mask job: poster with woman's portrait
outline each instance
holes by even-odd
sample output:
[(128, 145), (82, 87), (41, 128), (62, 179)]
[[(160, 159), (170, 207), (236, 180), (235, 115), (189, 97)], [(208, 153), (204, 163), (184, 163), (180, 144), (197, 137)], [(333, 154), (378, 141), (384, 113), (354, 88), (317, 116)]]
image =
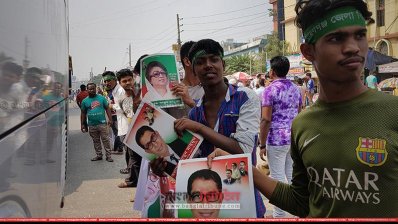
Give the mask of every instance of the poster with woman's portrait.
[(145, 96), (156, 106), (160, 108), (166, 108), (183, 106), (183, 102), (181, 98), (176, 96), (172, 93), (171, 88), (174, 84), (180, 82), (179, 73), (177, 67), (176, 59), (174, 54), (154, 54), (146, 57), (141, 60), (141, 72), (140, 70), (141, 78), (141, 97), (144, 98)]
[(136, 152), (145, 159), (150, 161), (161, 156), (167, 161), (166, 172), (168, 174), (175, 178), (177, 165), (180, 160), (193, 158), (203, 140), (203, 137), (189, 131), (184, 131), (182, 136), (178, 136), (174, 129), (174, 124), (175, 118), (148, 102), (144, 98), (132, 119), (132, 123), (123, 143)]
[[(253, 178), (251, 166), (251, 154), (240, 154), (238, 155), (232, 155), (217, 157), (213, 160), (211, 169), (208, 169), (207, 158), (202, 158), (179, 161), (176, 183), (175, 204), (171, 206), (177, 209), (178, 218), (256, 218), (256, 208), (255, 203)], [(233, 175), (234, 169), (241, 174), (239, 177)]]

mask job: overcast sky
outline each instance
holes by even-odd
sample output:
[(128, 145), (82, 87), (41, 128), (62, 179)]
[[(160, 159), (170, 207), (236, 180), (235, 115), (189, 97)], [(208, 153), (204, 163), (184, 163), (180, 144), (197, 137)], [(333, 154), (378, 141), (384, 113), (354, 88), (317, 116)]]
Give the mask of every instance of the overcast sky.
[(268, 0), (69, 0), (70, 28), (70, 53), (73, 58), (74, 75), (80, 80), (88, 79), (92, 67), (94, 75), (104, 72), (105, 66), (107, 70), (116, 70), (127, 67), (129, 63), (128, 46), (132, 45), (132, 67), (142, 54), (165, 53), (172, 53), (171, 45), (177, 42), (177, 14), (179, 14), (181, 27), (181, 41), (198, 40), (205, 38), (210, 38), (220, 42), (232, 37), (236, 42), (246, 42), (255, 37), (272, 32), (272, 18), (268, 16), (268, 10), (271, 6)]

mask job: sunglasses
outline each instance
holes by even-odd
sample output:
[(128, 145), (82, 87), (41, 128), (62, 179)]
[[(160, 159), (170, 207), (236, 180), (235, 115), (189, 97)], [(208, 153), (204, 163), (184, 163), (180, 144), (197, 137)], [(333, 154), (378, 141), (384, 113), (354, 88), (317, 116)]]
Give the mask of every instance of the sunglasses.
[(154, 77), (159, 78), (162, 74), (162, 76), (167, 77), (167, 73), (163, 71), (158, 71), (160, 72), (155, 72), (150, 75), (150, 78)]
[(190, 194), (190, 196), (191, 200), (195, 203), (201, 203), (206, 197), (206, 201), (209, 202), (216, 202), (220, 199), (222, 198), (223, 194), (222, 192), (209, 192), (205, 194), (200, 192), (194, 192)]

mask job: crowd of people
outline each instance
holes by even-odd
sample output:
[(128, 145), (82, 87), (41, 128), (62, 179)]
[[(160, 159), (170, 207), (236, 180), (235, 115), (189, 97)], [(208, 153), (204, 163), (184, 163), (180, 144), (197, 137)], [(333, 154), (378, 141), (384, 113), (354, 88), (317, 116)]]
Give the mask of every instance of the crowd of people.
[[(365, 86), (360, 78), (367, 52), (366, 24), (373, 21), (365, 1), (349, 0), (334, 1), (326, 0), (312, 1), (298, 0), (296, 6), (296, 23), (303, 31), (305, 40), (300, 49), (305, 58), (312, 62), (319, 79), (319, 98), (315, 101), (316, 86), (309, 71), (303, 80), (292, 81), (286, 78), (290, 64), (285, 56), (276, 56), (271, 59), (271, 71), (264, 77), (258, 76), (252, 84), (253, 89), (249, 88), (250, 84), (230, 84), (224, 78), (224, 51), (219, 43), (211, 39), (186, 42), (181, 48), (180, 56), (185, 72), (184, 80), (170, 89), (173, 94), (182, 97), (185, 107), (168, 108), (164, 110), (175, 118), (174, 128), (180, 135), (185, 129), (199, 134), (205, 138), (199, 149), (198, 158), (208, 158), (210, 170), (212, 159), (218, 156), (247, 153), (254, 155), (259, 149), (261, 159), (269, 161), (270, 176), (263, 175), (255, 167), (257, 161), (253, 160), (254, 189), (257, 218), (264, 218), (265, 206), (260, 192), (276, 206), (271, 217), (285, 217), (287, 212), (300, 217), (398, 217), (397, 198), (398, 177), (395, 172), (398, 166), (397, 119), (398, 98), (375, 91)], [(88, 95), (80, 104), (82, 111), (82, 132), (88, 131), (93, 139), (96, 156), (91, 161), (102, 160), (101, 139), (104, 145), (107, 162), (112, 162), (111, 153), (126, 152), (126, 166), (122, 173), (128, 172), (130, 177), (118, 187), (136, 187), (141, 159), (122, 143), (133, 114), (140, 101), (139, 94), (134, 87), (135, 76), (139, 76), (140, 57), (133, 71), (124, 69), (117, 72), (106, 71), (103, 75), (106, 97), (99, 96), (95, 83), (88, 83)], [(161, 177), (165, 175), (167, 164), (165, 158), (161, 156), (149, 164), (153, 173)], [(225, 185), (237, 182), (242, 174), (235, 163), (230, 168), (226, 165)], [(159, 65), (159, 70), (146, 74), (148, 81), (161, 83), (167, 73)], [(143, 149), (148, 150), (157, 141), (156, 132), (148, 130), (145, 143), (139, 137)], [(109, 144), (109, 132), (104, 131), (107, 121), (112, 128), (115, 139)], [(128, 103), (120, 103), (127, 99)]]

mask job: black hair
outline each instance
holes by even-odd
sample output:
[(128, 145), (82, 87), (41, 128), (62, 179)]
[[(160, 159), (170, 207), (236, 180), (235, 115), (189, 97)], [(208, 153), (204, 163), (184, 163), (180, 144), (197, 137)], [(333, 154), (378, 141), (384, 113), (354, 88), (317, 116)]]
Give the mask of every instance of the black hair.
[(302, 86), (303, 84), (304, 83), (302, 78), (298, 78), (297, 81), (298, 85)]
[(183, 59), (189, 56), (188, 55), (188, 54), (191, 48), (196, 42), (192, 41), (187, 41), (189, 42), (186, 42), (181, 46), (180, 51), (180, 59), (184, 68), (185, 68), (185, 64), (183, 63)]
[(168, 76), (167, 73), (168, 73), (166, 67), (161, 63), (157, 61), (153, 61), (151, 62), (147, 65), (146, 66), (146, 73), (145, 75), (148, 81), (150, 82), (151, 78), (150, 80), (150, 73), (149, 75), (150, 70), (154, 67), (159, 67), (166, 72), (166, 76)]
[(117, 72), (117, 78), (119, 82), (122, 78), (129, 76), (130, 76), (134, 78), (133, 72), (131, 70), (126, 68), (127, 69), (122, 69)]
[(86, 89), (86, 85), (83, 84), (81, 85), (80, 86), (81, 91), (85, 91)]
[(87, 86), (88, 89), (89, 85), (94, 85), (95, 89), (96, 88), (96, 84), (91, 82), (92, 83), (88, 83)]
[(246, 164), (246, 162), (242, 160), (241, 162), (240, 160), (240, 163), (244, 162), (242, 163)]
[(304, 31), (316, 21), (321, 18), (325, 15), (330, 11), (342, 7), (351, 6), (357, 9), (362, 15), (369, 24), (375, 21), (371, 18), (372, 14), (368, 9), (367, 3), (362, 0), (338, 0), (340, 1), (334, 0), (298, 0), (298, 1), (295, 7), (296, 17), (295, 22), (296, 26), (300, 28)]
[(312, 75), (311, 72), (307, 72), (306, 75), (307, 77), (308, 75), (311, 79)]
[(112, 76), (116, 78), (116, 76), (114, 72), (110, 71), (105, 71), (102, 75), (102, 77), (108, 76), (108, 75)]
[(237, 163), (234, 162), (233, 164), (232, 162), (232, 166), (235, 166), (233, 165), (237, 166)]
[(196, 53), (202, 50), (204, 50), (207, 54), (211, 54), (218, 55), (222, 58), (224, 55), (224, 51), (220, 44), (218, 42), (211, 39), (204, 39), (200, 40), (192, 46), (190, 50), (189, 49), (188, 57), (191, 63), (193, 63), (193, 61), (192, 61)]
[(26, 71), (26, 75), (29, 75), (38, 76), (42, 75), (42, 70), (36, 67), (30, 67), (32, 68), (28, 68)]
[(277, 77), (283, 78), (281, 77), (286, 77), (290, 67), (289, 59), (283, 56), (275, 56), (270, 60), (271, 68), (275, 73), (276, 73)]
[(141, 144), (140, 140), (142, 136), (143, 136), (146, 131), (155, 132), (155, 130), (150, 127), (145, 125), (145, 126), (140, 127), (137, 131), (135, 137), (136, 142), (141, 148), (145, 150), (145, 147)]
[(262, 79), (262, 77), (259, 81), (259, 86), (261, 86), (265, 87), (265, 79)]
[(22, 66), (19, 65), (15, 63), (11, 62), (7, 62), (2, 66), (2, 70), (4, 71), (8, 71), (14, 74), (15, 74), (20, 77), (22, 75), (23, 71), (23, 70)]
[(187, 191), (188, 195), (190, 195), (192, 190), (192, 186), (193, 182), (197, 179), (212, 180), (216, 183), (218, 191), (221, 192), (222, 192), (222, 183), (221, 178), (218, 173), (212, 170), (208, 169), (203, 169), (201, 170), (195, 171), (195, 172), (191, 174), (192, 175), (188, 178)]
[(147, 56), (149, 55), (147, 54), (143, 54), (145, 55), (140, 56), (135, 65), (133, 69), (133, 72), (137, 74), (140, 74), (141, 62), (140, 63), (141, 59), (142, 59)]
[(229, 172), (227, 171), (231, 172), (232, 175), (232, 170), (230, 169), (226, 169), (226, 172)]

